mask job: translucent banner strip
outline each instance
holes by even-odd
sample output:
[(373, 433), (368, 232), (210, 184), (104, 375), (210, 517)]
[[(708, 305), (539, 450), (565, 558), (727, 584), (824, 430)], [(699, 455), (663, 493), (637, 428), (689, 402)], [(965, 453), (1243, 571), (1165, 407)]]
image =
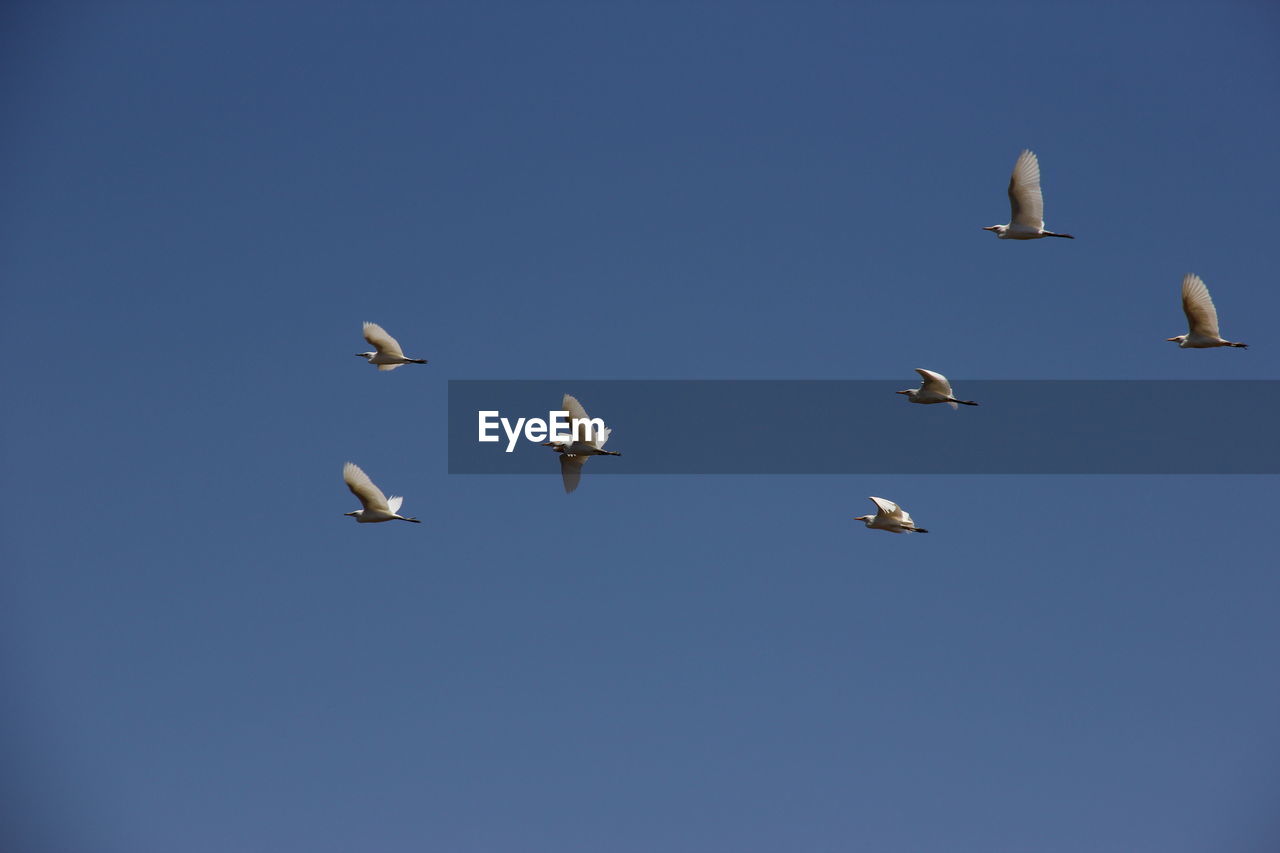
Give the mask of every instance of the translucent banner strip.
[[(547, 438), (526, 430), (530, 419), (545, 421), (562, 407), (564, 394), (573, 395), (592, 418), (600, 418), (611, 432), (605, 449), (622, 453), (588, 465), (592, 474), (1174, 474), (1280, 474), (1280, 381), (1104, 381), (952, 379), (956, 397), (980, 404), (952, 409), (946, 404), (919, 405), (894, 392), (920, 385), (907, 378), (889, 381), (729, 380), (455, 380), (449, 382), (449, 472), (455, 474), (557, 473), (555, 449), (538, 445)], [(485, 415), (496, 441), (479, 442), (481, 412)]]

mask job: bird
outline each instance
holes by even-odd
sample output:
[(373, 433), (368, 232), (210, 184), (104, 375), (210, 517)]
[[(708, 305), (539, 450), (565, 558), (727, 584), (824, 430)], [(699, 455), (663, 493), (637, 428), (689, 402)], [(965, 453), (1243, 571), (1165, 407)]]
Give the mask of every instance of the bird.
[(920, 389), (908, 389), (895, 392), (907, 396), (909, 402), (923, 404), (946, 403), (954, 410), (958, 410), (958, 404), (974, 406), (980, 405), (973, 401), (958, 400), (953, 394), (950, 384), (946, 377), (938, 373), (917, 367), (916, 372), (920, 374), (923, 380)]
[(343, 514), (354, 517), (358, 523), (375, 523), (396, 520), (421, 523), (418, 518), (408, 517), (398, 514), (404, 498), (397, 496), (387, 498), (362, 469), (352, 462), (346, 462), (343, 469), (343, 478), (348, 488), (361, 502), (364, 509)]
[[(599, 433), (598, 441), (588, 435), (589, 426), (582, 424), (574, 432), (569, 442), (544, 442), (541, 446), (552, 447), (559, 455), (563, 486), (566, 494), (572, 493), (579, 485), (583, 466), (590, 455), (606, 455), (621, 456), (621, 452), (604, 450), (603, 448), (611, 433), (609, 427), (602, 427)], [(568, 412), (571, 425), (574, 420), (588, 421), (589, 417), (584, 408), (575, 397), (565, 393), (562, 401), (561, 410)]]
[(1210, 348), (1223, 346), (1241, 348), (1247, 348), (1248, 344), (1237, 342), (1230, 342), (1220, 336), (1217, 313), (1207, 287), (1199, 276), (1189, 272), (1184, 277), (1182, 283), (1182, 306), (1189, 325), (1189, 333), (1165, 339), (1178, 344), (1180, 348)]
[(867, 528), (883, 530), (895, 533), (928, 533), (928, 530), (917, 527), (909, 514), (894, 502), (883, 498), (872, 496), (868, 498), (877, 506), (877, 514), (857, 517), (853, 520), (863, 521)]
[(354, 354), (358, 357), (363, 357), (371, 364), (377, 365), (379, 371), (391, 371), (404, 364), (426, 364), (428, 360), (409, 358), (405, 356), (399, 343), (378, 324), (370, 322), (363, 322), (363, 336), (368, 343), (374, 347), (374, 351)]
[(1022, 240), (1052, 237), (1074, 239), (1073, 235), (1045, 230), (1043, 216), (1043, 199), (1040, 184), (1040, 171), (1037, 157), (1031, 150), (1023, 150), (1015, 164), (1009, 184), (1008, 191), (1011, 207), (1011, 222), (1006, 225), (993, 225), (982, 229), (995, 232), (998, 238)]

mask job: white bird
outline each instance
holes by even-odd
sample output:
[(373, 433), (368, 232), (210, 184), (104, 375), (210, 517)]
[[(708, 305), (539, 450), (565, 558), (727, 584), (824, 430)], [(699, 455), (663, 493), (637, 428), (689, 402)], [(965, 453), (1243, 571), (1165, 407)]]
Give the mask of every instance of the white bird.
[(917, 527), (909, 514), (894, 502), (878, 497), (871, 496), (869, 499), (876, 505), (877, 511), (875, 515), (856, 516), (854, 520), (863, 521), (868, 528), (883, 530), (895, 533), (928, 533), (928, 530)]
[(400, 515), (399, 510), (403, 501), (403, 497), (395, 496), (387, 498), (384, 494), (358, 466), (351, 462), (346, 462), (343, 469), (343, 477), (348, 489), (360, 500), (363, 510), (343, 513), (347, 516), (353, 516), (358, 523), (373, 523), (397, 520), (420, 523), (419, 519)]
[(958, 409), (958, 404), (974, 406), (980, 405), (973, 401), (958, 400), (953, 394), (950, 384), (946, 377), (941, 374), (921, 368), (915, 368), (916, 372), (922, 377), (922, 386), (918, 389), (908, 389), (895, 392), (907, 396), (910, 402), (922, 404), (947, 403), (954, 410)]
[[(574, 432), (569, 442), (544, 442), (542, 446), (552, 447), (559, 455), (563, 486), (566, 494), (571, 493), (578, 487), (584, 463), (591, 455), (610, 455), (621, 456), (620, 452), (603, 450), (604, 446), (612, 432), (608, 427), (602, 427), (597, 438), (593, 436), (587, 424), (583, 423)], [(570, 422), (578, 420), (587, 421), (589, 417), (584, 408), (575, 397), (565, 393), (562, 402), (561, 410), (568, 411)]]
[(429, 363), (424, 359), (409, 358), (405, 356), (399, 343), (378, 324), (366, 321), (363, 325), (363, 338), (376, 349), (370, 352), (358, 353), (356, 357), (363, 357), (370, 363), (378, 366), (379, 371), (389, 371), (407, 363), (422, 364)]
[(1191, 273), (1185, 275), (1182, 284), (1182, 306), (1189, 325), (1189, 333), (1166, 339), (1178, 343), (1180, 348), (1208, 348), (1224, 346), (1242, 348), (1247, 348), (1248, 344), (1228, 341), (1220, 336), (1217, 313), (1207, 288), (1199, 276)]
[(1008, 191), (1011, 207), (1011, 224), (987, 226), (982, 229), (995, 232), (998, 238), (1023, 240), (1050, 237), (1075, 238), (1069, 234), (1051, 232), (1044, 229), (1043, 210), (1043, 199), (1040, 184), (1040, 173), (1038, 161), (1035, 154), (1029, 150), (1023, 150), (1015, 164), (1010, 180)]

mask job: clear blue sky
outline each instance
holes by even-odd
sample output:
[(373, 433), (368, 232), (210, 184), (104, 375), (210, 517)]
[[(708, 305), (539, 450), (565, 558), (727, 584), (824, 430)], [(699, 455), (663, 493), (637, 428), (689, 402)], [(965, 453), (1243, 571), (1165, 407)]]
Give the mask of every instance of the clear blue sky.
[[(1280, 697), (1274, 524), (1278, 479), (1264, 476), (594, 476), (566, 497), (556, 476), (448, 476), (445, 440), (448, 379), (903, 379), (924, 366), (960, 379), (1277, 379), (1280, 12), (1271, 4), (429, 3), (8, 3), (0, 14), (0, 321), (6, 346), (0, 736), (0, 842), (14, 853), (397, 852), (905, 851), (933, 853), (1274, 851), (1280, 843)], [(1004, 243), (979, 228), (1007, 221), (1006, 180), (1022, 147), (1040, 154), (1049, 227), (1079, 239)], [(1177, 286), (1188, 270), (1206, 279), (1236, 350), (1181, 351), (1163, 339), (1184, 331)], [(351, 458), (425, 524), (354, 525), (339, 470)], [(430, 365), (380, 374), (356, 359), (361, 320), (379, 321)], [(853, 523), (872, 493), (901, 501), (932, 534), (892, 537)], [(1096, 425), (1101, 413), (1063, 408), (1063, 424)]]

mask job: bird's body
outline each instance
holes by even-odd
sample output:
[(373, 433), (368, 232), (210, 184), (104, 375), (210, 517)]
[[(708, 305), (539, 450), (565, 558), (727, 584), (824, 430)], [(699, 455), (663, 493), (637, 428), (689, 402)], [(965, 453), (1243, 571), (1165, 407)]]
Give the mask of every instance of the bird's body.
[(1033, 152), (1024, 149), (1015, 164), (1008, 188), (1011, 210), (1011, 220), (1009, 224), (988, 226), (982, 230), (992, 231), (1001, 239), (1025, 240), (1052, 237), (1074, 239), (1072, 235), (1044, 230), (1043, 199), (1040, 183), (1040, 172), (1037, 158)]
[(380, 371), (391, 371), (404, 364), (426, 364), (427, 360), (406, 357), (399, 343), (378, 324), (366, 321), (363, 325), (363, 336), (368, 343), (375, 348), (374, 351), (356, 354), (356, 356), (365, 358), (369, 363), (377, 366)]
[(419, 519), (400, 515), (399, 511), (404, 498), (397, 496), (387, 497), (355, 463), (347, 462), (343, 469), (343, 478), (348, 488), (361, 502), (364, 509), (343, 514), (355, 518), (358, 523), (373, 523), (397, 520), (420, 523)]
[[(576, 430), (570, 442), (544, 442), (542, 446), (552, 447), (559, 455), (563, 486), (566, 494), (574, 491), (579, 484), (583, 466), (587, 458), (594, 455), (608, 455), (621, 456), (620, 452), (603, 450), (604, 446), (612, 431), (607, 427), (601, 427), (598, 438), (587, 434), (587, 427), (584, 423)], [(574, 420), (585, 421), (589, 419), (585, 410), (576, 398), (565, 393), (561, 409), (568, 412), (571, 424)]]
[(923, 404), (948, 403), (953, 410), (958, 408), (959, 404), (974, 406), (980, 405), (973, 401), (958, 400), (954, 395), (949, 382), (945, 376), (936, 372), (916, 367), (916, 371), (922, 378), (922, 386), (918, 389), (908, 389), (894, 392), (907, 396), (909, 402)]
[[(572, 456), (611, 455), (620, 456), (620, 452), (605, 450), (601, 447), (589, 442), (575, 441), (570, 443), (546, 442), (546, 446), (552, 446), (557, 452)], [(600, 442), (601, 446), (607, 438), (607, 430), (604, 437)]]
[(876, 515), (866, 515), (854, 518), (864, 522), (867, 528), (882, 530), (894, 533), (928, 533), (928, 530), (917, 527), (910, 515), (897, 504), (886, 499), (873, 496), (869, 498), (877, 507)]
[(1166, 339), (1172, 342), (1177, 342), (1180, 348), (1202, 348), (1225, 347), (1247, 348), (1247, 343), (1231, 342), (1221, 337), (1216, 310), (1207, 288), (1198, 275), (1189, 273), (1184, 278), (1182, 284), (1182, 306), (1189, 325), (1189, 333)]

